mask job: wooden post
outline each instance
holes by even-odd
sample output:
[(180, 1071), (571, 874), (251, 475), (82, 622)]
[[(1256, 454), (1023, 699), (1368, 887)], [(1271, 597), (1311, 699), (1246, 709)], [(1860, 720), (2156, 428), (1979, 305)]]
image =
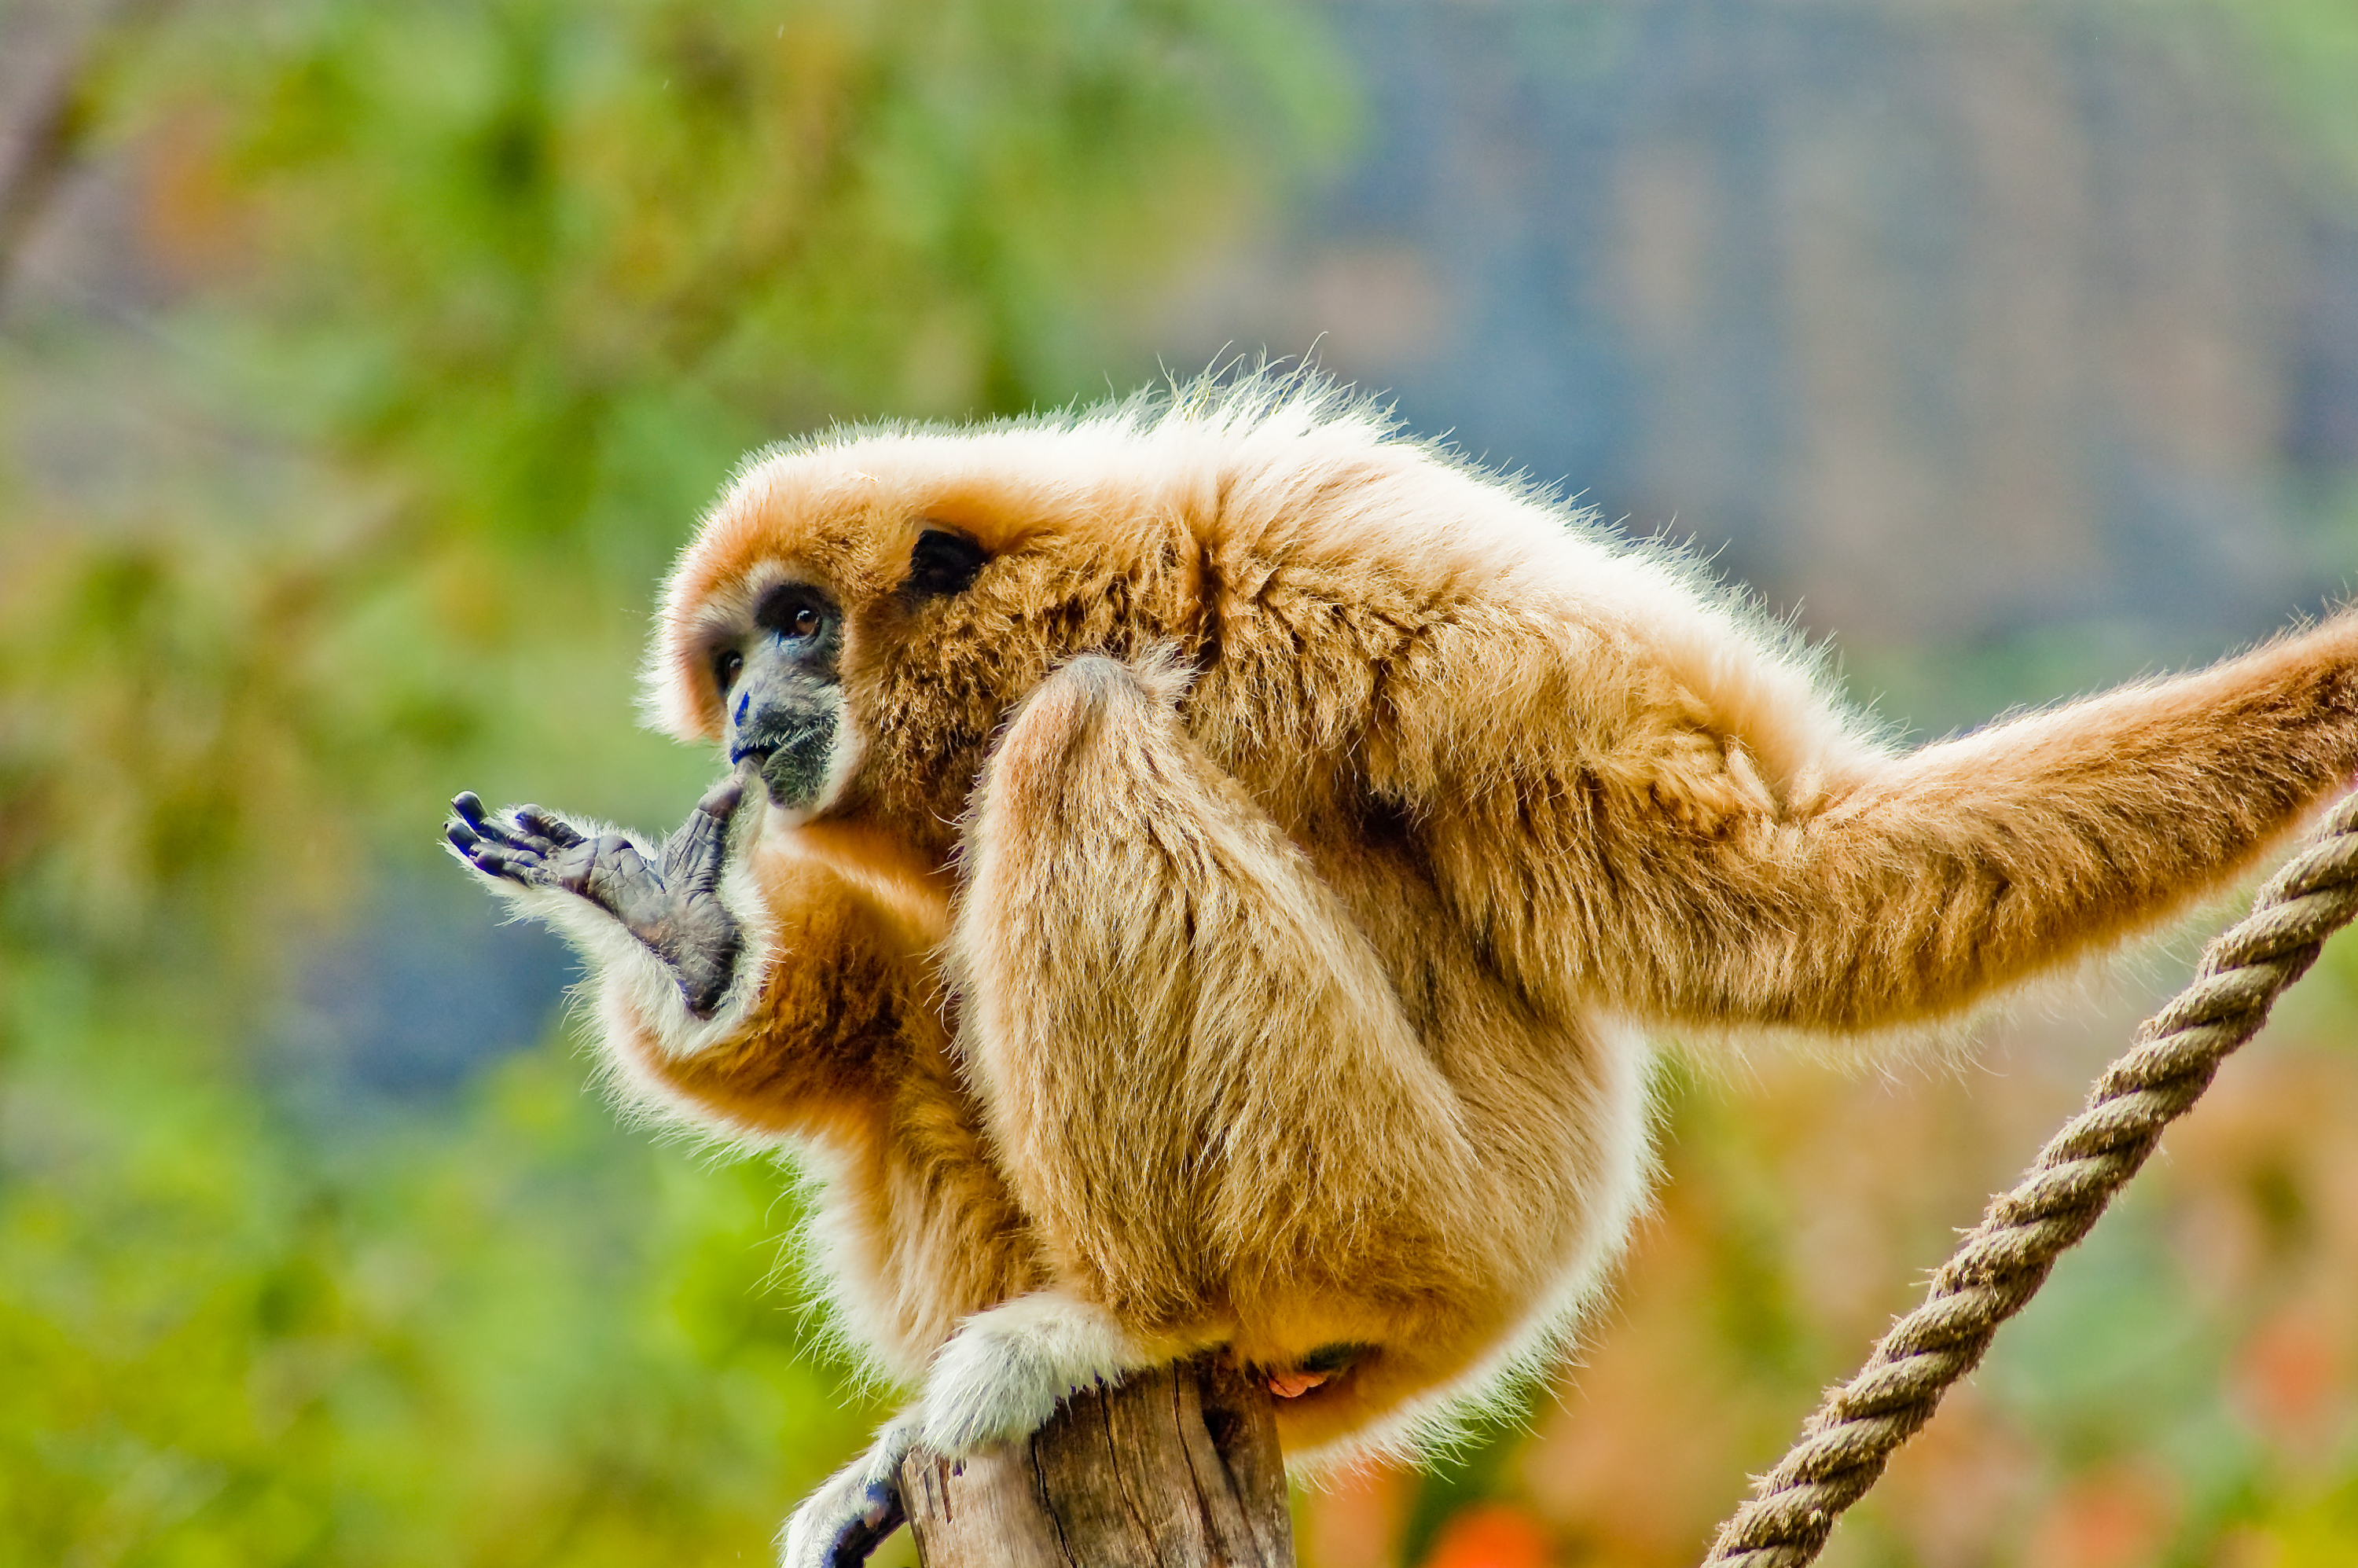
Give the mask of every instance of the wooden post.
[(1029, 1443), (969, 1460), (958, 1467), (919, 1450), (905, 1460), (901, 1476), (908, 1515), (923, 1568), (1293, 1568), (1291, 1520), (1270, 1395), (1222, 1357), (1210, 1354), (1136, 1375), (1115, 1388), (1075, 1395)]

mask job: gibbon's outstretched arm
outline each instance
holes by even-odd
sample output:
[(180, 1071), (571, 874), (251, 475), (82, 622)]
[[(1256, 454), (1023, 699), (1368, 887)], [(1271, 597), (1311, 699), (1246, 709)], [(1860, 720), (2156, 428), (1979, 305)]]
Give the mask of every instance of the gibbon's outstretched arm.
[[(636, 1097), (654, 1099), (706, 1129), (753, 1139), (815, 1131), (869, 1133), (889, 1108), (892, 1077), (905, 1070), (901, 1040), (909, 989), (887, 922), (825, 861), (752, 842), (763, 784), (745, 769), (715, 785), (658, 849), (615, 829), (527, 805), (491, 813), (471, 792), (456, 797), (445, 837), (455, 852), (504, 898), (569, 935), (594, 965), (610, 1065)], [(743, 804), (749, 782), (757, 803)]]
[[(940, 1012), (940, 983), (926, 957), (943, 916), (922, 907), (894, 909), (794, 835), (756, 840), (748, 830), (762, 807), (747, 803), (730, 815), (739, 780), (716, 786), (663, 852), (613, 830), (529, 806), (493, 815), (464, 796), (447, 836), (493, 891), (570, 935), (595, 967), (600, 1035), (609, 1069), (626, 1098), (720, 1136), (757, 1143), (798, 1137), (828, 1173), (827, 1270), (861, 1347), (897, 1376), (914, 1379), (962, 1317), (1036, 1287), (1043, 1274), (1029, 1232), (986, 1148)], [(671, 958), (681, 921), (653, 918), (696, 896), (721, 900), (728, 916), (701, 928), (733, 935), (741, 953), (709, 1018), (698, 1018)]]
[(1514, 934), (1526, 951), (1595, 955), (1596, 987), (1614, 1004), (1673, 1020), (1858, 1033), (1950, 1016), (1999, 989), (2151, 926), (2247, 869), (2358, 769), (2358, 616), (2349, 614), (2196, 674), (2130, 687), (1857, 769), (1800, 809), (1781, 803), (1740, 762), (1740, 744), (1653, 748), (1660, 762), (1593, 767), (1571, 788), (1535, 803), (1529, 791), (1486, 803), (1491, 815), (1516, 809), (1541, 829), (1538, 853), (1522, 859), (1535, 926)]

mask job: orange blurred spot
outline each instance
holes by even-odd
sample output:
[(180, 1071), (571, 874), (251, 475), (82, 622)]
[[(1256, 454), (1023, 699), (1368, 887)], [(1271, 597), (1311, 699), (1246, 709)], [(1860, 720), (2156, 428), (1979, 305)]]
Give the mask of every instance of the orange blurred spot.
[(2158, 1476), (2124, 1467), (2104, 1471), (2073, 1481), (2054, 1498), (2032, 1531), (2022, 1562), (2026, 1568), (2143, 1568), (2160, 1560), (2176, 1523), (2177, 1507), (2167, 1483)]
[(1452, 1517), (1444, 1526), (1424, 1568), (1546, 1568), (1551, 1555), (1549, 1537), (1539, 1522), (1523, 1510), (1503, 1504), (1489, 1504), (1464, 1510)]
[(139, 222), (150, 258), (181, 279), (217, 275), (235, 265), (244, 254), (250, 215), (228, 169), (217, 112), (184, 111), (145, 140), (141, 147)]
[(2277, 1443), (2297, 1447), (2316, 1441), (2323, 1430), (2335, 1424), (2343, 1372), (2338, 1335), (2314, 1312), (2297, 1305), (2273, 1315), (2243, 1347), (2235, 1360), (2232, 1379), (2237, 1400), (2256, 1427)]
[(1301, 1530), (1307, 1568), (1380, 1568), (1396, 1562), (1410, 1487), (1408, 1473), (1389, 1465), (1371, 1464), (1328, 1478), (1319, 1489), (1306, 1493), (1302, 1499)]

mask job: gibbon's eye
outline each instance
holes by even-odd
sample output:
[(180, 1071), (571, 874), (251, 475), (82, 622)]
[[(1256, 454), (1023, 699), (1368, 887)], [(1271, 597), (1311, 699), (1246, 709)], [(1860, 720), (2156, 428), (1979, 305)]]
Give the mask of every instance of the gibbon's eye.
[(957, 534), (929, 528), (920, 535), (912, 549), (910, 575), (905, 585), (907, 592), (918, 597), (937, 597), (960, 593), (971, 585), (990, 557), (978, 545)]
[(774, 590), (765, 597), (754, 614), (757, 624), (788, 641), (806, 641), (818, 638), (831, 623), (834, 607), (831, 600), (811, 588), (788, 584)]
[(713, 670), (718, 687), (724, 693), (730, 690), (743, 669), (744, 660), (741, 652), (734, 648), (721, 648), (713, 656)]

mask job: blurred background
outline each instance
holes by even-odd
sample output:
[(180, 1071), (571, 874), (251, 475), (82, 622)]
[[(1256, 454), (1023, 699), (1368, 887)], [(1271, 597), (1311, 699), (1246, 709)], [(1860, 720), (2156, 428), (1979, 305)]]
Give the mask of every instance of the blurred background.
[[(1241, 355), (1303, 356), (1394, 396), (1408, 427), (1559, 487), (1632, 533), (1684, 538), (1840, 649), (1855, 694), (1920, 738), (2246, 643), (2349, 590), (2358, 555), (2358, 0), (0, 0), (0, 1566), (760, 1563), (784, 1510), (855, 1446), (887, 1400), (824, 1350), (797, 1276), (794, 1173), (617, 1128), (560, 1006), (571, 962), (542, 934), (502, 925), (434, 847), (457, 787), (658, 825), (678, 817), (712, 763), (633, 727), (633, 672), (657, 577), (742, 450), (838, 418), (986, 416), (1087, 400)], [(1992, 1022), (1969, 1063), (1864, 1075), (1795, 1062), (1665, 1063), (1662, 1191), (1580, 1364), (1430, 1473), (1366, 1470), (1301, 1498), (1308, 1568), (1681, 1564), (2052, 1126), (2194, 948), (2185, 934), (2107, 979)], [(2330, 957), (1833, 1542), (1830, 1564), (2266, 1567), (2358, 1561), (2358, 950)]]

